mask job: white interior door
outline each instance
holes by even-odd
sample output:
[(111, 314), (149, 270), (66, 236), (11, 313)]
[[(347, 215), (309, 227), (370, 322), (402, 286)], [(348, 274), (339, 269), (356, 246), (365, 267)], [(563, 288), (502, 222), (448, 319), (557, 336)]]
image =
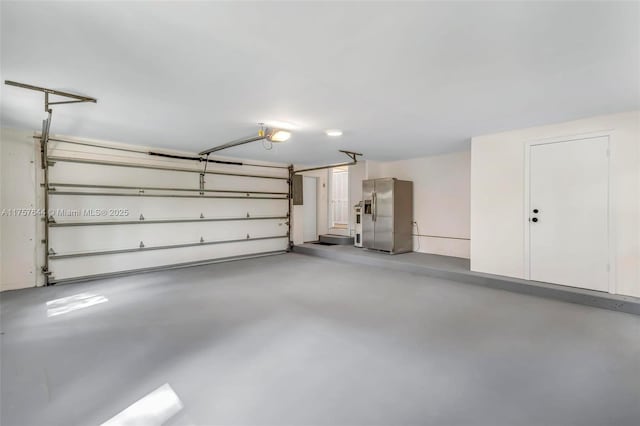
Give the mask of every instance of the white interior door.
[(318, 239), (317, 226), (317, 178), (305, 176), (303, 178), (303, 238), (304, 242), (317, 241)]
[(609, 266), (608, 207), (608, 179), (609, 173), (608, 136), (536, 145), (530, 147), (530, 202), (529, 206), (530, 278), (534, 280), (604, 291), (609, 291), (608, 270)]

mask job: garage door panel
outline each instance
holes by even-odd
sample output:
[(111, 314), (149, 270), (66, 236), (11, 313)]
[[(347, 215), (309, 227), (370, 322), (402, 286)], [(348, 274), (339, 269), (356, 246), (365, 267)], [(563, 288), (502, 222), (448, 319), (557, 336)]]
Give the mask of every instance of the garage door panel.
[(49, 180), (53, 183), (81, 183), (89, 185), (118, 185), (125, 186), (134, 185), (138, 186), (179, 187), (198, 187), (199, 177), (197, 173), (178, 172), (130, 167), (125, 168), (121, 167), (65, 162), (59, 162), (49, 169)]
[[(133, 186), (171, 188), (191, 188), (198, 189), (200, 179), (199, 174), (195, 169), (193, 173), (150, 169), (138, 169), (131, 167), (125, 168), (121, 167), (90, 164), (60, 162), (50, 168), (49, 181), (53, 184), (76, 184), (80, 182), (86, 185)], [(207, 173), (205, 177), (205, 189), (255, 191), (288, 192), (288, 185), (285, 179), (267, 179), (251, 177), (220, 175)], [(281, 169), (267, 169), (258, 173), (251, 171), (237, 169), (233, 171), (219, 170), (223, 173), (250, 174), (286, 178), (288, 172)]]
[(288, 190), (288, 185), (285, 180), (277, 179), (261, 179), (232, 176), (207, 175), (205, 179), (205, 189), (221, 189), (247, 191), (270, 191), (286, 193)]
[[(201, 214), (206, 218), (218, 218), (256, 216), (285, 216), (288, 210), (287, 200), (257, 199), (225, 199), (138, 197), (88, 196), (66, 195), (51, 195), (50, 200), (50, 206), (57, 221), (128, 220), (138, 220), (141, 214), (146, 219), (199, 218)], [(93, 216), (83, 214), (88, 209)], [(127, 214), (119, 214), (123, 209)], [(106, 211), (106, 216), (101, 214)]]
[(127, 225), (55, 227), (50, 230), (50, 246), (58, 254), (96, 251), (101, 250), (126, 249), (138, 247), (141, 240), (147, 246), (154, 246), (180, 244), (199, 242), (202, 237), (206, 241), (220, 241), (246, 238), (247, 234), (252, 238), (282, 235), (287, 232), (286, 218), (266, 220), (227, 222), (182, 223), (137, 225)]
[(286, 250), (288, 245), (287, 237), (276, 239), (191, 247), (176, 249), (169, 249), (86, 257), (57, 259), (49, 261), (53, 281), (64, 279), (153, 267), (159, 267), (181, 263), (203, 261), (221, 258)]

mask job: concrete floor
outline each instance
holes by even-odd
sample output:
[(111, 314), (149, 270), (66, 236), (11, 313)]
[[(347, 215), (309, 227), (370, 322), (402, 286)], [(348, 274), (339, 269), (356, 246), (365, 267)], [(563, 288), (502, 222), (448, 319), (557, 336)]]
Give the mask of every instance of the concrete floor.
[(479, 285), (495, 289), (512, 291), (525, 294), (542, 297), (640, 315), (640, 298), (630, 296), (618, 295), (587, 289), (521, 279), (478, 272), (470, 270), (470, 259), (414, 252), (392, 255), (346, 245), (330, 245), (306, 244), (293, 246), (294, 253), (316, 256), (332, 260), (345, 261), (357, 264), (362, 268), (374, 266), (382, 267), (392, 270), (406, 272), (465, 283)]
[[(373, 267), (366, 267), (296, 254), (278, 256), (78, 284), (1, 293), (0, 299), (2, 334), (1, 359), (1, 425), (84, 425), (104, 423), (142, 398), (142, 402), (124, 412), (146, 412), (146, 424), (158, 424), (171, 415), (168, 425), (401, 425), (640, 425), (640, 316), (626, 314)], [(74, 301), (45, 302), (80, 294)]]

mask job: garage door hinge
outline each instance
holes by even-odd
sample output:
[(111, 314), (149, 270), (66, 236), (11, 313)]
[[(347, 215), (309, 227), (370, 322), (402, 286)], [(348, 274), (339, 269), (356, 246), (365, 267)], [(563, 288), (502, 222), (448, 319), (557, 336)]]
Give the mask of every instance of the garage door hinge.
[(145, 220), (144, 216), (142, 215), (144, 214), (140, 214), (139, 220), (141, 221)]
[(200, 191), (200, 195), (204, 195), (205, 181), (205, 175), (204, 173), (200, 173), (199, 186)]
[(56, 253), (53, 248), (49, 248), (49, 255), (56, 255)]
[(144, 248), (145, 246), (143, 242), (144, 241), (140, 241), (139, 248)]

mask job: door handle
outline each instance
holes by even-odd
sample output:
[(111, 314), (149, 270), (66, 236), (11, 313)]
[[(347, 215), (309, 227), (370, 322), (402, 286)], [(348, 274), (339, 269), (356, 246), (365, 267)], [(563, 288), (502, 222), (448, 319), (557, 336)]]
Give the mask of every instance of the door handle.
[(376, 220), (377, 214), (377, 195), (374, 191), (372, 194), (372, 219), (375, 223)]

